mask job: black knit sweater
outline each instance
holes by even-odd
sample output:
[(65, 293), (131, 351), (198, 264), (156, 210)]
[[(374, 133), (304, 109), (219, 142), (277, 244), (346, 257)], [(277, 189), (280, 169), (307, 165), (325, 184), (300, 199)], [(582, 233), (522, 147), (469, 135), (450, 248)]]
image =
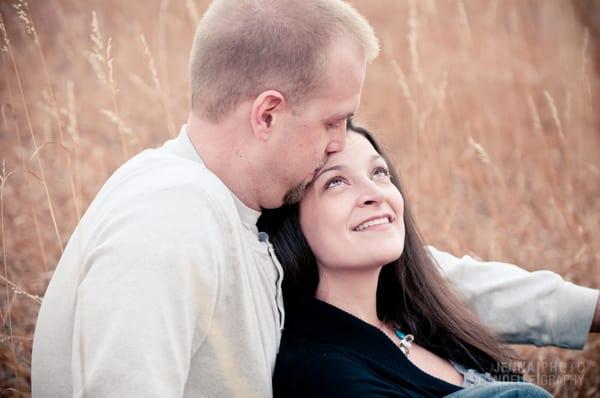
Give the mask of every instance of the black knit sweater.
[(301, 308), (287, 310), (287, 317), (273, 378), (274, 398), (315, 397), (335, 398), (340, 397), (367, 397), (371, 398), (386, 397), (440, 397), (457, 391), (461, 388), (427, 374), (410, 362), (400, 350), (383, 332), (369, 324), (335, 307), (315, 299), (302, 304)]

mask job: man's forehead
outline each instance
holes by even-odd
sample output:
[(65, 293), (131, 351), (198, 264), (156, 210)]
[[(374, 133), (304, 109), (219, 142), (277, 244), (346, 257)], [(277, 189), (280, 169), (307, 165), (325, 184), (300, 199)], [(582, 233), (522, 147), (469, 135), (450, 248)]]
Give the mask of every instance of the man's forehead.
[(359, 105), (366, 69), (363, 57), (359, 54), (353, 54), (345, 49), (340, 49), (340, 53), (333, 57), (327, 68), (327, 72), (324, 78), (324, 83), (321, 87), (325, 92), (327, 97), (332, 100), (337, 102), (339, 106), (344, 108), (346, 112), (355, 112)]

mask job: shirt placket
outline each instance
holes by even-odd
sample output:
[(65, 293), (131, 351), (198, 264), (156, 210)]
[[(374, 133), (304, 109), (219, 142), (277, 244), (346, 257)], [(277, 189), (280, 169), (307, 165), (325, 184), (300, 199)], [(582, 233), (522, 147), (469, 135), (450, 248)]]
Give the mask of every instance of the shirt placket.
[(274, 249), (271, 243), (270, 243), (268, 234), (264, 232), (259, 232), (259, 240), (267, 246), (267, 251), (271, 260), (277, 271), (276, 290), (276, 303), (278, 312), (279, 322), (279, 327), (280, 331), (283, 329), (285, 320), (285, 314), (283, 300), (282, 287), (283, 273), (283, 269), (280, 263), (275, 254)]

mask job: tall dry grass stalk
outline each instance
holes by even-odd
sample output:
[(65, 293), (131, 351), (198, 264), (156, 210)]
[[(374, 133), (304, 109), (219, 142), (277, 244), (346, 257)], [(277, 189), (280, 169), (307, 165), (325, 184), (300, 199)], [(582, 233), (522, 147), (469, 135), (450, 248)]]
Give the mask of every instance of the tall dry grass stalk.
[(89, 59), (93, 67), (100, 82), (108, 87), (110, 91), (112, 103), (112, 110), (101, 109), (100, 112), (115, 124), (120, 141), (123, 161), (127, 159), (129, 155), (128, 142), (130, 143), (134, 140), (133, 131), (129, 128), (127, 128), (125, 123), (120, 116), (119, 107), (119, 103), (117, 97), (119, 90), (114, 77), (114, 72), (112, 52), (112, 44), (110, 36), (104, 45), (104, 40), (99, 28), (96, 12), (92, 11), (92, 16), (90, 37), (93, 45), (92, 50), (89, 54)]
[(82, 208), (81, 185), (80, 164), (81, 160), (80, 147), (81, 142), (77, 118), (76, 107), (76, 102), (74, 88), (74, 84), (72, 80), (68, 80), (66, 85), (67, 101), (66, 106), (61, 108), (61, 113), (67, 120), (66, 130), (71, 139), (72, 145), (68, 147), (69, 157), (73, 156), (73, 160), (68, 162), (71, 167), (72, 191), (77, 220), (81, 220)]
[[(64, 148), (65, 144), (65, 140), (58, 107), (54, 91), (40, 40), (37, 34), (33, 17), (30, 12), (28, 3), (24, 0), (20, 0), (14, 5), (17, 10), (20, 19), (24, 21), (27, 29), (30, 33), (38, 53), (45, 79), (51, 102), (53, 114), (59, 135), (60, 143)], [(79, 199), (76, 195), (74, 169), (71, 154), (68, 150), (66, 153), (66, 161), (68, 166), (70, 187), (75, 214), (78, 221), (81, 217), (80, 209), (78, 205)]]
[(410, 18), (409, 16), (408, 24), (409, 28), (408, 37), (409, 48), (411, 60), (411, 70), (414, 74), (417, 82), (420, 86), (423, 82), (423, 77), (421, 72), (419, 56), (418, 45), (418, 32), (419, 26), (416, 2), (415, 0), (409, 0)]
[(148, 65), (152, 78), (152, 80), (156, 90), (159, 94), (166, 119), (167, 123), (167, 129), (171, 137), (176, 137), (176, 132), (171, 114), (169, 110), (168, 102), (166, 94), (162, 90), (155, 64), (154, 59), (150, 50), (147, 42), (145, 37), (142, 33), (140, 36), (140, 40), (143, 46), (144, 52), (148, 59)]
[[(3, 280), (8, 281), (8, 271), (6, 247), (6, 237), (4, 217), (4, 199), (5, 185), (11, 174), (6, 172), (5, 163), (3, 159), (0, 180), (0, 231), (1, 235), (4, 275)], [(10, 349), (13, 361), (17, 361), (12, 339), (13, 337), (13, 329), (11, 311), (10, 305), (11, 301), (9, 290), (6, 288), (6, 303), (8, 303), (5, 315), (0, 312), (2, 320), (3, 328), (7, 326), (8, 328), (8, 334), (10, 341)], [(19, 377), (18, 371), (15, 371), (17, 377)]]
[[(3, 30), (5, 45), (9, 54), (18, 88), (28, 129), (33, 145), (36, 162), (37, 161), (42, 184), (44, 189), (52, 222), (52, 226), (56, 235), (57, 245), (61, 253), (63, 249), (62, 245), (63, 243), (56, 218), (52, 201), (43, 165), (39, 153), (39, 147), (37, 143), (31, 119), (26, 101), (19, 71), (10, 42), (5, 30)], [(24, 21), (28, 31), (32, 36), (34, 41), (37, 42), (37, 33), (33, 28), (30, 21), (22, 8), (17, 8), (19, 19)], [(2, 24), (4, 25), (3, 17), (0, 15), (2, 19)], [(17, 4), (23, 4), (22, 2)]]
[[(17, 146), (23, 151), (23, 147), (21, 141), (21, 137), (19, 125), (16, 121), (16, 116), (11, 105), (9, 104), (13, 104), (13, 96), (10, 81), (8, 78), (8, 67), (2, 67), (6, 78), (9, 103), (2, 105), (2, 119), (4, 127), (6, 131), (10, 130), (9, 121), (10, 120), (16, 131), (17, 141)], [(31, 184), (29, 176), (26, 177), (27, 196), (31, 213), (33, 218), (36, 232), (36, 237), (40, 248), (40, 252), (42, 256), (42, 262), (44, 271), (48, 270), (48, 264), (43, 240), (41, 236), (40, 225), (36, 211), (31, 198)], [(3, 42), (1, 50), (4, 53), (8, 53), (10, 42), (3, 19), (2, 14), (0, 14), (0, 31), (2, 35)], [(25, 153), (20, 151), (21, 164), (23, 169), (26, 170), (25, 159)], [(6, 66), (3, 61), (3, 66)]]
[[(13, 98), (11, 86), (9, 81), (7, 78), (7, 88), (9, 103), (2, 106), (2, 115), (3, 125), (6, 131), (9, 131), (13, 126), (16, 133), (17, 141), (17, 145), (19, 148), (19, 157), (21, 161), (21, 166), (23, 170), (27, 170), (25, 153), (22, 141), (21, 133), (12, 106), (9, 105), (13, 103)], [(37, 211), (32, 200), (32, 192), (31, 181), (32, 175), (39, 180), (39, 178), (32, 173), (26, 173), (25, 181), (26, 187), (26, 199), (28, 203), (30, 213), (32, 217), (36, 234), (36, 239), (38, 243), (42, 260), (43, 271), (46, 272), (48, 269), (48, 260), (46, 255), (45, 244), (41, 232), (40, 224)], [(2, 69), (7, 73), (7, 68)]]

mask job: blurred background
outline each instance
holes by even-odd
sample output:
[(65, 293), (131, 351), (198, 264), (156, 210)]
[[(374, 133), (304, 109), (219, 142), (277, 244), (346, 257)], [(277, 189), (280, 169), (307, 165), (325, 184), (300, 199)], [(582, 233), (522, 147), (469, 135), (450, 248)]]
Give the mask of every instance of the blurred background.
[[(387, 146), (402, 174), (419, 224), (428, 242), (454, 254), (516, 263), (529, 270), (550, 269), (581, 285), (600, 288), (600, 77), (600, 0), (356, 0), (350, 2), (372, 22), (381, 42), (381, 53), (368, 70), (358, 121), (372, 128)], [(1, 25), (0, 52), (0, 154), (2, 165), (0, 184), (1, 243), (0, 262), (0, 397), (29, 397), (32, 336), (39, 306), (60, 254), (79, 218), (108, 176), (125, 160), (144, 148), (157, 146), (176, 134), (188, 113), (187, 61), (194, 29), (209, 1), (193, 0), (147, 0), (138, 3), (109, 0), (0, 0)], [(525, 361), (528, 378), (559, 397), (592, 397), (600, 395), (600, 336), (591, 336), (583, 352), (551, 348), (517, 347)]]

